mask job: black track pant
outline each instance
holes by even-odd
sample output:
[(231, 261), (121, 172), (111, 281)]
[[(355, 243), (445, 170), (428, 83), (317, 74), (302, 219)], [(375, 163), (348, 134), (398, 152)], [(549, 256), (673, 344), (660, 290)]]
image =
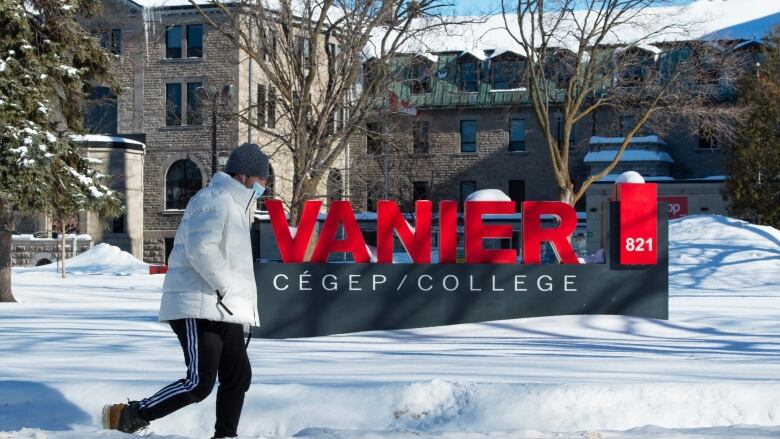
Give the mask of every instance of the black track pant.
[(217, 392), (215, 437), (235, 437), (242, 409), (245, 393), (249, 388), (251, 380), (251, 369), (244, 342), (242, 325), (234, 323), (216, 322), (199, 319), (183, 319), (169, 321), (181, 344), (187, 368), (186, 378), (177, 381), (165, 387), (150, 397), (140, 401), (140, 415), (149, 421), (163, 417), (183, 407), (203, 400), (210, 394), (217, 378), (219, 378), (219, 387)]

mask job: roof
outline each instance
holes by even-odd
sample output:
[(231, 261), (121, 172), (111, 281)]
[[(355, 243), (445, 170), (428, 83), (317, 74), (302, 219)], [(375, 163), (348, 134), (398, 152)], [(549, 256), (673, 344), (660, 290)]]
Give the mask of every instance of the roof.
[[(658, 49), (653, 43), (673, 41), (708, 40), (759, 40), (775, 26), (780, 24), (780, 0), (750, 0), (728, 1), (697, 0), (688, 5), (650, 8), (643, 23), (634, 23), (615, 29), (603, 43), (607, 45), (633, 45), (657, 53)], [(504, 19), (500, 14), (487, 17), (454, 17), (466, 22), (470, 18), (479, 22), (460, 25), (453, 25), (411, 42), (403, 49), (407, 52), (469, 52), (479, 57), (486, 50), (523, 52), (521, 45), (504, 28)], [(557, 48), (571, 48), (574, 42), (563, 34), (554, 44)], [(507, 20), (513, 30), (514, 35), (518, 36), (518, 24), (516, 20)], [(637, 41), (650, 33), (654, 36), (643, 41)], [(669, 30), (653, 33), (670, 25)], [(575, 15), (581, 15), (585, 11), (575, 11)]]
[[(619, 145), (622, 144), (625, 138), (623, 137), (607, 137), (593, 136), (590, 140), (589, 144), (615, 144)], [(664, 144), (666, 143), (656, 135), (651, 135), (647, 136), (634, 136), (630, 139), (629, 143), (645, 143)]]
[[(639, 162), (637, 161), (664, 162), (673, 163), (674, 161), (670, 155), (666, 152), (647, 150), (632, 150), (625, 150), (620, 158), (620, 162)], [(618, 151), (614, 150), (607, 151), (592, 151), (587, 153), (582, 161), (586, 163), (611, 162), (616, 156)]]
[(75, 142), (98, 143), (108, 143), (116, 145), (127, 145), (128, 148), (145, 150), (146, 146), (144, 143), (134, 140), (122, 137), (92, 134), (80, 135), (75, 134), (70, 136)]

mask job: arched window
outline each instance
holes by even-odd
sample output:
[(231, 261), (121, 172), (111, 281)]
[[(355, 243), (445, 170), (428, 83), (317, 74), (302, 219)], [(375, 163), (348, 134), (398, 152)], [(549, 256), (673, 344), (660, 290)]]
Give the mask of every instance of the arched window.
[(267, 182), (265, 191), (259, 201), (258, 211), (267, 211), (264, 201), (268, 199), (273, 199), (275, 195), (274, 187), (275, 185), (275, 175), (273, 167), (269, 165), (269, 174)]
[(202, 175), (200, 170), (194, 162), (188, 159), (182, 159), (173, 163), (168, 170), (166, 176), (166, 209), (185, 209), (189, 200), (196, 192), (202, 188)]

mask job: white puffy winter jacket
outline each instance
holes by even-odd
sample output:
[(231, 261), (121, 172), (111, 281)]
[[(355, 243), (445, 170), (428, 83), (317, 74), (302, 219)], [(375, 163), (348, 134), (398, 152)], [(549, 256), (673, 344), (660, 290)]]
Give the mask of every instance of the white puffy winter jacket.
[[(169, 258), (168, 271), (165, 276), (159, 316), (160, 322), (185, 318), (195, 318), (258, 326), (257, 292), (254, 274), (250, 234), (251, 219), (255, 211), (254, 191), (245, 187), (227, 174), (220, 172), (214, 175), (209, 185), (201, 190), (189, 201), (174, 240), (174, 246)], [(234, 315), (229, 315), (218, 303), (217, 289), (223, 296), (222, 302)]]

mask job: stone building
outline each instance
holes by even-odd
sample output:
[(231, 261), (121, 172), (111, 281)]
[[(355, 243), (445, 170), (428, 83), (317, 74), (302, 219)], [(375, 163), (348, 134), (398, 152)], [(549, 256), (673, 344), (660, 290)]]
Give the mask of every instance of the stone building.
[[(374, 210), (376, 200), (386, 196), (400, 200), (410, 209), (415, 199), (464, 200), (471, 192), (481, 189), (501, 189), (515, 201), (558, 199), (558, 190), (552, 176), (548, 147), (529, 102), (528, 91), (523, 85), (523, 71), (526, 61), (522, 54), (489, 49), (479, 53), (453, 50), (424, 54), (411, 53), (400, 56), (395, 81), (389, 88), (387, 116), (367, 123), (361, 145), (354, 149), (352, 167), (361, 170), (361, 175), (352, 175), (351, 190), (355, 204), (367, 210)], [(635, 170), (657, 182), (675, 182), (678, 189), (683, 181), (708, 182), (713, 193), (719, 193), (722, 188), (724, 169), (722, 145), (683, 122), (665, 128), (661, 135), (645, 129), (635, 135), (618, 165), (602, 182), (611, 183), (622, 171)], [(601, 110), (578, 122), (570, 135), (571, 146), (569, 164), (575, 185), (602, 170), (613, 158), (628, 131), (635, 126), (636, 114)], [(560, 116), (551, 113), (550, 122), (554, 136), (562, 136)], [(735, 51), (749, 50), (749, 45), (731, 41), (723, 45)], [(722, 196), (720, 202), (709, 211), (726, 212), (726, 205)], [(656, 50), (645, 54), (649, 65), (658, 59)], [(578, 211), (586, 211), (586, 198), (577, 204)]]
[[(243, 114), (251, 120), (262, 117), (269, 121), (278, 117), (273, 88), (267, 84), (257, 64), (224, 36), (206, 24), (200, 12), (188, 3), (145, 0), (103, 0), (103, 14), (82, 22), (86, 29), (99, 36), (104, 46), (114, 56), (115, 70), (123, 91), (116, 96), (103, 84), (91, 84), (90, 99), (85, 110), (85, 125), (91, 133), (132, 138), (143, 138), (145, 146), (142, 180), (125, 181), (129, 188), (143, 190), (143, 203), (127, 206), (128, 214), (142, 217), (142, 239), (137, 242), (112, 242), (148, 262), (164, 263), (173, 246), (173, 239), (188, 199), (207, 184), (212, 173), (223, 168), (232, 149), (245, 141), (267, 146), (270, 142), (235, 115)], [(276, 151), (271, 157), (271, 178), (268, 194), (287, 200), (292, 192), (288, 178), (272, 178), (291, 174), (291, 159), (283, 152)], [(89, 232), (99, 234), (99, 241), (110, 241), (110, 236), (97, 233), (96, 219), (82, 220), (82, 229), (90, 222)], [(204, 3), (204, 10), (217, 22), (225, 18), (222, 14)], [(343, 192), (343, 179), (330, 178), (323, 185), (340, 185), (331, 191)], [(216, 149), (212, 143), (212, 128), (216, 131)], [(344, 169), (344, 163), (337, 163), (338, 168)], [(262, 105), (263, 115), (257, 112)]]

